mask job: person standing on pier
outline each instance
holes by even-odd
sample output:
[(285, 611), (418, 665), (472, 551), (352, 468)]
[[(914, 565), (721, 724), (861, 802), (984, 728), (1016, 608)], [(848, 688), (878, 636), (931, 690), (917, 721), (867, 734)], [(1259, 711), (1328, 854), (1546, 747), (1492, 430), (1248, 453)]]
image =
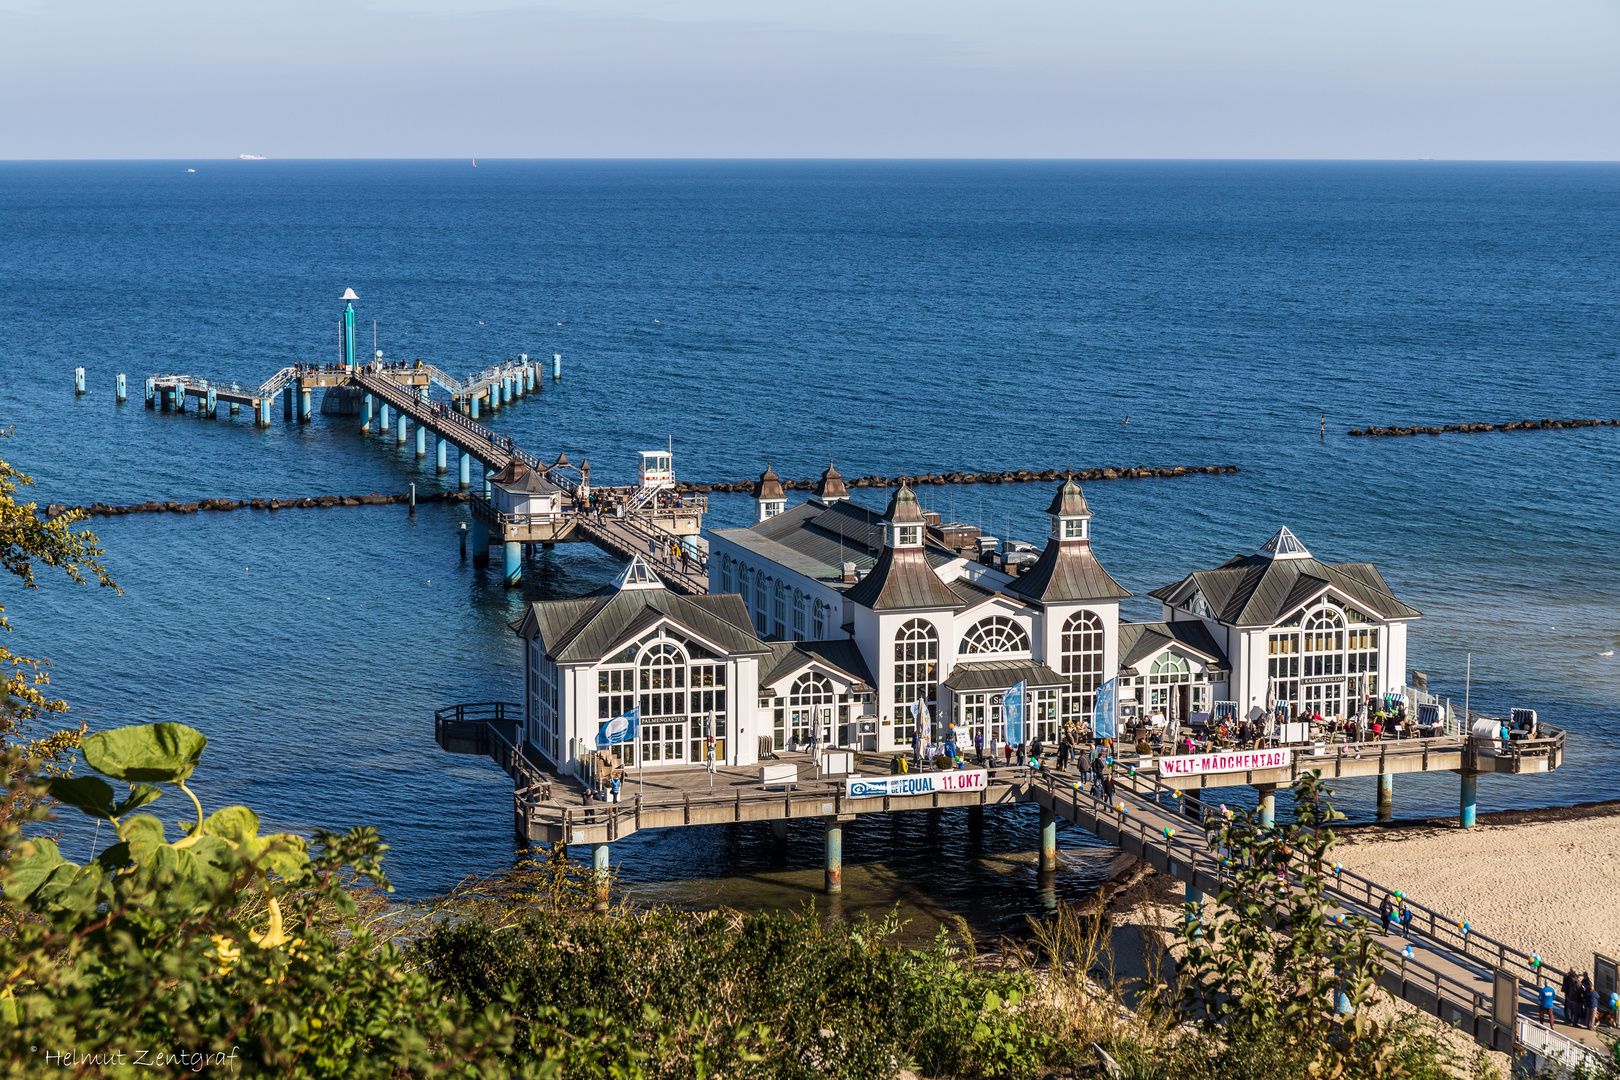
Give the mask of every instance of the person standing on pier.
[(1382, 932), (1387, 935), (1390, 931), (1390, 925), (1395, 909), (1391, 896), (1386, 892), (1379, 905), (1378, 911), (1382, 924)]
[(1539, 990), (1539, 1019), (1541, 1023), (1551, 1026), (1554, 1022), (1553, 1010), (1556, 1003), (1556, 992), (1552, 986), (1544, 981)]
[(1578, 1008), (1577, 997), (1579, 990), (1579, 977), (1572, 969), (1565, 972), (1562, 983), (1564, 1023), (1569, 1026), (1578, 1026), (1577, 1013)]

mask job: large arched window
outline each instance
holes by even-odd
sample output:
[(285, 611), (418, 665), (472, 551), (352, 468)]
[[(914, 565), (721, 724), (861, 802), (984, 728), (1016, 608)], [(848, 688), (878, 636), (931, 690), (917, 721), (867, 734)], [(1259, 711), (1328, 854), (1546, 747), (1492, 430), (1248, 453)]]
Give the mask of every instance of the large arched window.
[(802, 591), (795, 589), (793, 595), (793, 640), (800, 641), (805, 640), (807, 624), (807, 597)]
[(787, 607), (789, 590), (785, 582), (778, 581), (775, 587), (773, 612), (774, 620), (774, 636), (779, 640), (787, 640)]
[(1155, 710), (1168, 710), (1178, 719), (1184, 719), (1189, 702), (1184, 700), (1178, 705), (1180, 695), (1177, 688), (1191, 682), (1190, 664), (1186, 658), (1176, 654), (1167, 652), (1154, 660), (1148, 673), (1149, 707)]
[(721, 560), (721, 592), (728, 594), (734, 592), (736, 588), (735, 581), (735, 574), (736, 560), (729, 555), (723, 554)]
[(828, 635), (826, 628), (827, 604), (818, 597), (814, 602), (812, 628), (812, 640), (826, 640)]
[(994, 616), (982, 620), (969, 629), (959, 644), (959, 654), (968, 655), (1025, 652), (1030, 651), (1030, 638), (1022, 627), (1012, 619), (1002, 616)]
[(1060, 656), (1061, 674), (1068, 680), (1070, 688), (1063, 699), (1063, 713), (1066, 720), (1089, 719), (1093, 711), (1096, 690), (1103, 680), (1104, 625), (1100, 617), (1091, 611), (1079, 611), (1069, 617), (1063, 625), (1060, 638)]
[(677, 715), (685, 713), (686, 659), (678, 647), (668, 642), (661, 642), (651, 646), (641, 657), (639, 663), (639, 686), (641, 693), (641, 709), (643, 715)]
[(1305, 621), (1303, 639), (1304, 677), (1330, 676), (1343, 674), (1342, 659), (1344, 648), (1344, 623), (1340, 613), (1331, 608), (1324, 608), (1314, 613)]
[(896, 633), (894, 650), (895, 658), (894, 672), (893, 717), (894, 741), (897, 746), (911, 744), (916, 731), (912, 708), (915, 702), (922, 700), (932, 709), (936, 692), (939, 644), (937, 632), (932, 624), (922, 619), (913, 619), (902, 625)]
[(767, 632), (768, 609), (767, 590), (767, 578), (763, 571), (755, 569), (754, 574), (754, 614), (756, 630), (760, 636), (764, 636)]
[(831, 737), (832, 713), (835, 696), (833, 683), (826, 675), (816, 672), (808, 672), (796, 680), (789, 692), (789, 717), (791, 738), (800, 745), (808, 741), (813, 733), (818, 741)]

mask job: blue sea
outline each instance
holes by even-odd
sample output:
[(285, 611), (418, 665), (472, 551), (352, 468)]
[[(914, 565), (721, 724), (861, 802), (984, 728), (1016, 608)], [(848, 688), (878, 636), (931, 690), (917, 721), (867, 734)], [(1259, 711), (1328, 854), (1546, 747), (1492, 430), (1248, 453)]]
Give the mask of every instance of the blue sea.
[[(1371, 561), (1422, 615), (1408, 657), (1439, 692), (1490, 710), (1526, 705), (1571, 732), (1567, 765), (1551, 777), (1482, 780), (1481, 811), (1620, 797), (1620, 626), (1620, 428), (1358, 440), (1344, 431), (1362, 425), (1620, 416), (1620, 166), (1401, 163), (483, 162), (197, 162), (0, 164), (0, 421), (14, 428), (0, 454), (37, 478), (31, 499), (73, 503), (435, 490), (433, 466), (335, 416), (256, 430), (249, 416), (208, 420), (144, 410), (138, 387), (147, 373), (183, 372), (256, 384), (287, 363), (335, 360), (341, 292), (354, 288), (365, 345), (462, 373), (506, 357), (563, 355), (563, 378), (492, 421), (529, 450), (589, 459), (598, 483), (631, 480), (637, 450), (673, 445), (678, 474), (698, 480), (817, 475), (830, 459), (845, 473), (1236, 463), (1237, 475), (1089, 483), (1099, 557), (1134, 594), (1127, 617), (1157, 617), (1148, 590), (1256, 547), (1283, 524), (1327, 561)], [(508, 779), (487, 761), (443, 755), (432, 742), (432, 710), (455, 701), (518, 699), (521, 677), (510, 623), (527, 600), (583, 594), (614, 574), (615, 562), (588, 546), (564, 546), (529, 563), (521, 595), (457, 555), (462, 508), (422, 506), (95, 519), (121, 594), (42, 573), (37, 591), (0, 582), (13, 651), (50, 658), (52, 685), (93, 728), (175, 719), (210, 737), (198, 785), (205, 802), (246, 801), (276, 828), (379, 826), (401, 896), (424, 896), (513, 862)], [(859, 822), (846, 832), (846, 909), (901, 909), (923, 927), (954, 912), (994, 930), (1037, 908), (1033, 818), (1011, 812)], [(794, 904), (820, 879), (819, 831), (794, 832), (785, 851), (741, 826), (639, 836), (615, 846), (614, 861), (637, 896), (690, 903)], [(1049, 484), (925, 488), (940, 513), (1038, 543)], [(1455, 814), (1455, 777), (1399, 777), (1397, 816)], [(1091, 838), (1069, 833), (1057, 896), (1083, 894), (1107, 864)], [(710, 525), (745, 525), (753, 509), (745, 496), (714, 496)], [(1373, 785), (1343, 782), (1338, 797), (1354, 818), (1372, 815)], [(114, 404), (116, 373), (129, 375), (133, 401)], [(86, 367), (90, 394), (72, 394), (74, 366)]]

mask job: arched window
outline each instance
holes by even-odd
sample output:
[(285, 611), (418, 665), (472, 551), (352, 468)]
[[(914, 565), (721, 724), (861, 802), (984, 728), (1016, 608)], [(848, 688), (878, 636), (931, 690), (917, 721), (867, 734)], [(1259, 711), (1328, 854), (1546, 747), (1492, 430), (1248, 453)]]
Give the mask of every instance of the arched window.
[(823, 600), (818, 598), (814, 601), (812, 629), (812, 640), (827, 640), (826, 624), (827, 606)]
[(913, 619), (902, 625), (896, 633), (894, 650), (895, 654), (893, 708), (894, 741), (897, 746), (910, 745), (915, 735), (915, 722), (912, 712), (913, 704), (920, 699), (932, 709), (936, 691), (939, 644), (937, 632), (932, 624), (922, 619)]
[(790, 706), (829, 705), (834, 702), (834, 688), (832, 682), (826, 675), (816, 672), (811, 672), (800, 677), (793, 685), (790, 692)]
[(755, 569), (754, 574), (754, 614), (756, 630), (759, 635), (764, 636), (767, 631), (768, 610), (767, 591), (767, 578), (763, 571)]
[(639, 684), (642, 716), (672, 716), (685, 714), (686, 659), (677, 646), (667, 642), (660, 642), (651, 646), (639, 659)]
[(832, 708), (834, 701), (834, 686), (826, 675), (810, 671), (797, 679), (791, 688), (788, 702), (792, 738), (799, 743), (807, 742), (813, 733), (818, 741), (831, 736)]
[(793, 637), (795, 641), (805, 640), (807, 619), (807, 597), (802, 591), (795, 589), (793, 595)]
[(1166, 653), (1154, 661), (1150, 668), (1149, 685), (1160, 685), (1186, 683), (1190, 681), (1190, 666), (1186, 658), (1173, 653)]
[(778, 581), (775, 586), (773, 611), (774, 619), (774, 636), (779, 640), (787, 640), (787, 612), (788, 588), (785, 582)]
[(1344, 623), (1340, 613), (1331, 608), (1324, 608), (1312, 614), (1306, 619), (1303, 629), (1303, 675), (1307, 678), (1343, 674)]
[(982, 620), (969, 629), (959, 644), (959, 654), (969, 655), (1026, 652), (1030, 650), (1030, 638), (1020, 625), (1011, 619), (1003, 616), (994, 616)]
[(722, 555), (721, 564), (721, 591), (728, 594), (735, 591), (735, 573), (736, 560), (728, 555)]
[(1064, 695), (1063, 712), (1066, 719), (1089, 719), (1093, 711), (1096, 690), (1103, 680), (1104, 625), (1100, 617), (1091, 611), (1078, 611), (1066, 620), (1061, 630), (1060, 647), (1061, 674), (1069, 680), (1070, 690)]

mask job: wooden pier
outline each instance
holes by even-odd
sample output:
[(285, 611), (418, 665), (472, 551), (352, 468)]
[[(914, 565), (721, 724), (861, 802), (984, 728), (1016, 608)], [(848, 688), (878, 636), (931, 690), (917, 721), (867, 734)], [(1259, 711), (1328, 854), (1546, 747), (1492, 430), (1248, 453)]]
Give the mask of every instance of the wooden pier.
[[(808, 754), (778, 753), (779, 762), (794, 764), (806, 779), (763, 785), (758, 768), (661, 768), (622, 779), (620, 803), (585, 802), (579, 781), (538, 766), (519, 741), (522, 707), (512, 702), (450, 706), (435, 714), (435, 739), (448, 752), (489, 756), (514, 779), (514, 827), (519, 838), (532, 844), (590, 845), (596, 867), (606, 870), (608, 845), (643, 830), (767, 821), (779, 833), (793, 819), (821, 819), (827, 832), (827, 888), (840, 889), (842, 827), (864, 816), (958, 807), (1009, 807), (1032, 802), (1040, 808), (1040, 864), (1043, 871), (1056, 870), (1056, 821), (1068, 821), (1184, 883), (1191, 902), (1217, 895), (1232, 873), (1211, 848), (1201, 822), (1220, 812), (1190, 793), (1209, 787), (1254, 786), (1263, 800), (1309, 771), (1326, 779), (1429, 772), (1536, 774), (1557, 768), (1564, 760), (1565, 732), (1546, 727), (1542, 738), (1510, 742), (1455, 736), (1356, 744), (1334, 754), (1290, 753), (1287, 766), (1231, 772), (1167, 777), (1155, 760), (1128, 755), (1116, 761), (1114, 806), (1095, 800), (1077, 774), (1018, 766), (991, 766), (982, 789), (870, 798), (849, 798), (845, 775), (816, 778)], [(1530, 951), (1461, 928), (1462, 922), (1409, 899), (1415, 913), (1408, 940), (1397, 934), (1373, 934), (1381, 949), (1382, 983), (1393, 995), (1463, 1030), (1482, 1046), (1509, 1052), (1527, 1046), (1577, 1059), (1597, 1047), (1590, 1032), (1537, 1022), (1536, 990), (1546, 978), (1557, 984), (1560, 972), (1530, 966)], [(1376, 917), (1377, 899), (1395, 890), (1341, 869), (1328, 885), (1340, 913)]]
[[(471, 557), (479, 564), (487, 563), (490, 544), (501, 547), (507, 584), (521, 584), (522, 553), (536, 545), (587, 542), (622, 560), (638, 553), (655, 564), (668, 587), (685, 594), (707, 593), (706, 553), (700, 538), (708, 501), (701, 496), (673, 493), (672, 486), (591, 486), (588, 462), (575, 469), (563, 455), (549, 464), (480, 422), (480, 418), (541, 390), (545, 382), (539, 364), (522, 357), (459, 380), (431, 364), (300, 365), (283, 368), (258, 388), (222, 383), (187, 375), (153, 375), (146, 380), (146, 406), (214, 417), (221, 402), (235, 415), (243, 405), (253, 408), (258, 425), (268, 425), (278, 401), (285, 420), (310, 421), (315, 410), (314, 390), (342, 390), (352, 395), (359, 429), (407, 445), (414, 436), (417, 458), (429, 455), (428, 436), (433, 436), (437, 473), (448, 473), (453, 448), (461, 489), (471, 489)], [(515, 464), (540, 476), (560, 493), (555, 510), (544, 514), (504, 512), (491, 497), (490, 478), (511, 471)]]

